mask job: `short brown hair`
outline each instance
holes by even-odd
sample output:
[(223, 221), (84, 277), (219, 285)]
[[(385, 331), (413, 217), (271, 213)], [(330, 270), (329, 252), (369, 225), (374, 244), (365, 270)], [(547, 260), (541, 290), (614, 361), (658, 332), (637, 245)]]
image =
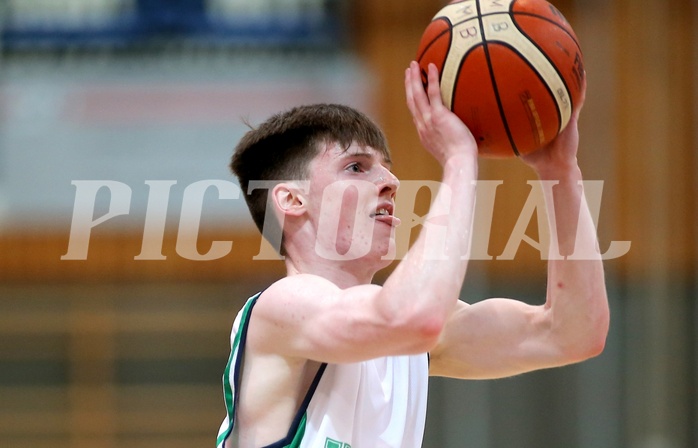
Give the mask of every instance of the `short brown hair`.
[[(266, 210), (267, 190), (258, 189), (248, 194), (249, 183), (254, 180), (271, 181), (302, 180), (307, 178), (309, 162), (320, 153), (323, 144), (337, 143), (346, 149), (354, 143), (363, 146), (367, 146), (379, 151), (386, 161), (390, 162), (390, 153), (385, 136), (378, 126), (366, 115), (350, 107), (336, 104), (315, 104), (300, 106), (273, 116), (256, 128), (249, 131), (242, 137), (235, 149), (230, 167), (238, 179), (252, 217), (258, 229), (262, 232)], [(270, 235), (263, 235), (269, 239)]]

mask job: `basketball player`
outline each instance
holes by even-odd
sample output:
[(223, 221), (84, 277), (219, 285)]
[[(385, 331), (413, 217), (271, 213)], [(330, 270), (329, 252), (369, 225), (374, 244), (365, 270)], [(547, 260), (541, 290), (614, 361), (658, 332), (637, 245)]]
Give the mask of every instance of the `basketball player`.
[[(423, 146), (443, 167), (442, 184), (419, 237), (382, 287), (370, 283), (375, 273), (389, 263), (385, 255), (394, 250), (394, 199), (399, 183), (390, 170), (390, 156), (382, 133), (365, 116), (347, 107), (330, 105), (301, 107), (276, 116), (243, 137), (231, 163), (245, 192), (251, 179), (287, 179), (270, 190), (270, 204), (278, 223), (283, 223), (283, 251), (288, 275), (250, 299), (234, 322), (231, 356), (223, 379), (228, 414), (219, 431), (218, 447), (420, 448), (425, 422), (428, 375), (462, 378), (496, 378), (578, 362), (602, 352), (610, 319), (601, 260), (549, 260), (549, 283), (545, 305), (534, 306), (507, 299), (490, 299), (471, 305), (458, 300), (466, 271), (478, 167), (477, 145), (467, 127), (441, 103), (436, 68), (429, 66), (427, 93), (423, 88), (418, 67), (414, 61), (406, 72), (407, 103)], [(524, 158), (543, 180), (560, 181), (546, 203), (553, 213), (561, 254), (572, 253), (574, 245), (596, 251), (596, 231), (577, 182), (582, 178), (576, 160), (578, 137), (576, 115), (563, 133), (547, 147)], [(249, 196), (248, 204), (260, 228), (265, 212), (264, 198)], [(323, 194), (337, 185), (355, 185), (338, 194)], [(335, 224), (322, 226), (328, 215)]]

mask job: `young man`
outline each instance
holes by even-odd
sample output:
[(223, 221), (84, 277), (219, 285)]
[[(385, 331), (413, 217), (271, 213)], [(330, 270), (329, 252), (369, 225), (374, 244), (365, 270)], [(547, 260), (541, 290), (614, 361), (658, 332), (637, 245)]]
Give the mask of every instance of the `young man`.
[[(418, 67), (414, 61), (406, 72), (407, 103), (423, 146), (443, 167), (442, 184), (418, 239), (382, 287), (370, 284), (374, 274), (387, 265), (394, 246), (393, 202), (399, 183), (390, 171), (390, 157), (382, 134), (364, 115), (343, 106), (309, 106), (275, 116), (242, 138), (231, 164), (246, 192), (249, 180), (282, 180), (271, 189), (269, 202), (282, 233), (282, 246), (288, 275), (250, 299), (238, 316), (233, 328), (232, 353), (223, 379), (228, 414), (218, 436), (218, 447), (420, 448), (425, 420), (428, 374), (460, 378), (495, 378), (577, 362), (599, 354), (604, 347), (609, 318), (601, 256), (593, 260), (549, 260), (549, 283), (545, 305), (533, 306), (509, 299), (490, 299), (471, 305), (458, 300), (465, 274), (471, 234), (478, 161), (477, 145), (467, 127), (441, 103), (436, 67), (429, 67), (427, 93), (423, 87)], [(576, 245), (596, 252), (596, 232), (577, 181), (582, 179), (576, 160), (578, 140), (576, 115), (563, 133), (547, 147), (524, 158), (543, 180), (560, 181), (548, 201), (562, 254), (571, 254)], [(265, 198), (249, 196), (248, 203), (260, 230), (265, 214)]]

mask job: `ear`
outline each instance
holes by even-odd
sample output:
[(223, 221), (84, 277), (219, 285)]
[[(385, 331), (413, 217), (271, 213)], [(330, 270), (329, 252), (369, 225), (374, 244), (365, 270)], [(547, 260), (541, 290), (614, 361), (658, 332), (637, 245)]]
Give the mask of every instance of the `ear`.
[(305, 207), (306, 201), (305, 193), (299, 186), (292, 182), (278, 183), (271, 191), (276, 209), (285, 215), (294, 216), (300, 216), (306, 211)]

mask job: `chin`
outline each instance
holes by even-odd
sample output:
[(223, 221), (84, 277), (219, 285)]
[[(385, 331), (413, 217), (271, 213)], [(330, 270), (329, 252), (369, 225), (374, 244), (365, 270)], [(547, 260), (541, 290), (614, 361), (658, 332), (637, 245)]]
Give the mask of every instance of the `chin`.
[(358, 241), (353, 241), (350, 236), (346, 236), (333, 245), (329, 243), (324, 245), (317, 245), (316, 249), (321, 257), (329, 260), (344, 261), (357, 261), (381, 269), (391, 264), (396, 257), (396, 244), (394, 235), (382, 234), (374, 232), (370, 240), (366, 239)]
[(375, 261), (379, 269), (382, 269), (390, 265), (396, 258), (396, 246), (394, 238), (390, 238), (388, 242), (378, 245), (374, 247), (370, 254)]

